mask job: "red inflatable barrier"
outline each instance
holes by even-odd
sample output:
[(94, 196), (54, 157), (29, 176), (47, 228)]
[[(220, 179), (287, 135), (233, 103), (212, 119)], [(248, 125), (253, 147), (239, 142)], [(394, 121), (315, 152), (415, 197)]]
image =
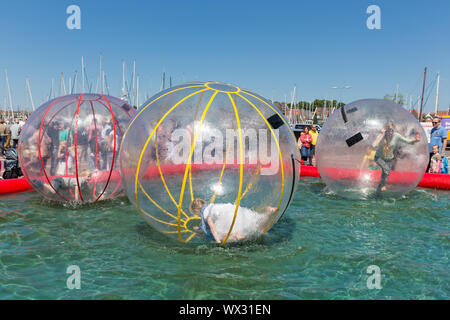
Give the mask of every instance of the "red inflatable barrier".
[[(450, 174), (437, 174), (425, 173), (418, 185), (420, 187), (435, 189), (450, 190)], [(23, 178), (18, 179), (0, 180), (0, 194), (23, 192), (33, 190), (27, 180)], [(320, 175), (317, 167), (313, 166), (307, 166), (301, 165), (301, 176), (316, 177), (320, 177)], [(184, 173), (184, 166), (175, 165), (171, 166), (165, 166), (161, 168), (165, 174), (171, 173), (176, 174)], [(146, 177), (154, 177), (159, 175), (158, 167), (153, 167), (146, 172)], [(404, 177), (408, 173), (400, 172), (393, 172), (392, 179), (396, 180)], [(114, 170), (111, 177), (112, 181), (120, 179), (119, 171)], [(106, 173), (98, 173), (97, 180), (99, 182), (106, 179)], [(341, 176), (349, 178), (356, 174), (351, 170), (345, 174), (340, 173)], [(199, 170), (198, 164), (193, 166), (193, 171)], [(380, 175), (379, 171), (373, 171), (373, 175)], [(212, 170), (217, 169), (213, 165), (208, 169)], [(359, 170), (355, 170), (359, 173)]]
[(32, 191), (33, 189), (26, 179), (24, 178), (20, 178), (16, 179), (10, 179), (0, 180), (0, 194), (15, 193), (28, 191)]
[[(20, 178), (16, 179), (10, 179), (0, 180), (0, 194), (15, 193), (19, 192), (32, 191), (33, 189), (29, 182), (24, 178)], [(101, 183), (109, 180), (112, 181), (120, 181), (120, 174), (118, 170), (114, 170), (111, 172), (111, 176), (109, 179), (109, 171), (103, 171), (94, 173), (91, 181), (93, 184), (97, 183)], [(70, 177), (75, 178), (75, 174), (71, 176), (63, 176), (66, 177)], [(49, 177), (51, 180), (56, 177)], [(44, 177), (41, 180), (45, 181)]]
[[(439, 174), (425, 173), (418, 185), (420, 187), (435, 189), (450, 190), (450, 174)], [(337, 179), (346, 179), (355, 178), (360, 175), (360, 171), (357, 169), (347, 169), (345, 170), (333, 168), (325, 168), (330, 175)], [(388, 182), (401, 184), (415, 179), (415, 173), (393, 171), (389, 177)], [(301, 165), (301, 176), (320, 177), (320, 175), (317, 167), (311, 166), (307, 166)], [(367, 170), (365, 173), (370, 175), (374, 178), (379, 178), (381, 171), (373, 171)]]
[(418, 186), (426, 188), (428, 188), (450, 190), (450, 175), (448, 174), (439, 174), (425, 173), (424, 176), (420, 182), (419, 182)]

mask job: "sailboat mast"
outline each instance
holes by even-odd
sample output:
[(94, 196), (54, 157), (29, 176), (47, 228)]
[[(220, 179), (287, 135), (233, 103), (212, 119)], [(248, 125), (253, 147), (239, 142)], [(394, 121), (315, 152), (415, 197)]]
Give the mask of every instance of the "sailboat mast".
[(75, 91), (76, 93), (77, 87), (76, 82), (77, 84), (77, 71), (75, 71), (74, 78), (72, 85), (71, 93), (72, 95)]
[(85, 71), (84, 62), (84, 58), (82, 55), (81, 60), (81, 71), (82, 75), (81, 73), (82, 81), (82, 91), (84, 94), (85, 90)]
[(435, 114), (436, 116), (438, 111), (439, 95), (439, 87), (440, 79), (440, 75), (438, 72), (437, 77), (437, 84), (436, 89), (435, 106)]
[(136, 85), (136, 75), (135, 70), (136, 66), (136, 62), (134, 59), (133, 63), (133, 67), (131, 89), (132, 96), (133, 96), (131, 100), (132, 105), (136, 105), (135, 89)]
[(423, 108), (424, 93), (425, 89), (426, 81), (427, 67), (425, 67), (424, 72), (424, 76), (422, 92), (421, 100), (420, 104), (419, 117), (419, 122), (421, 121)]
[(10, 106), (13, 122), (14, 120), (14, 111), (13, 109), (12, 96), (9, 81), (7, 71), (5, 68), (6, 81), (8, 92)]
[(64, 79), (63, 74), (63, 72), (61, 72), (60, 85), (61, 96), (62, 95), (66, 95), (66, 88)]
[(30, 101), (31, 101), (31, 103), (33, 111), (35, 110), (35, 107), (32, 95), (28, 77), (26, 77), (26, 86)]
[(102, 62), (102, 56), (100, 53), (99, 70), (99, 75), (98, 80), (99, 78), (97, 85), (97, 89), (96, 91), (99, 92), (98, 89), (102, 90), (102, 93), (104, 93), (103, 90), (104, 85), (103, 83), (103, 79)]
[(122, 94), (123, 100), (124, 98), (125, 100), (127, 95), (125, 87), (126, 86), (125, 81), (126, 83), (125, 78), (125, 70), (126, 66), (125, 64), (125, 60), (123, 60), (122, 63)]
[(105, 85), (106, 87), (105, 80), (105, 73), (102, 69), (102, 93), (103, 95), (106, 91)]

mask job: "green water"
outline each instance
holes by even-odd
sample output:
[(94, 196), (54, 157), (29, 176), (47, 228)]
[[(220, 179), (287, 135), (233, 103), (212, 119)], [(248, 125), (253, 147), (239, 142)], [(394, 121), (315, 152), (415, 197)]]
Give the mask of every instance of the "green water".
[[(27, 193), (0, 197), (1, 204), (0, 223), (0, 299), (450, 299), (449, 249), (450, 245), (450, 192), (416, 189), (400, 200), (349, 201), (324, 192), (324, 185), (317, 178), (303, 178), (290, 208), (281, 220), (263, 240), (250, 244), (230, 246), (224, 248), (209, 244), (185, 246), (166, 238), (149, 227), (126, 198), (76, 209), (68, 208), (42, 201), (37, 193)], [(79, 265), (81, 272), (81, 289), (68, 290), (66, 268), (71, 265)], [(381, 271), (381, 289), (367, 289), (367, 267), (371, 265), (378, 265)]]

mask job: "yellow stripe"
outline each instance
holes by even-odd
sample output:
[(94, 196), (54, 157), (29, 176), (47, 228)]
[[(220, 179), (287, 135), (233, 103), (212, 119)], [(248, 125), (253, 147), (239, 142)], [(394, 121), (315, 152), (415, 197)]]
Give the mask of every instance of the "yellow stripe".
[(137, 205), (139, 211), (143, 211), (142, 210), (139, 204), (138, 195), (138, 179), (140, 168), (142, 161), (144, 153), (151, 139), (159, 126), (164, 119), (176, 108), (184, 101), (189, 98), (201, 92), (209, 90), (210, 89), (205, 88), (205, 89), (200, 90), (188, 95), (182, 99), (176, 104), (168, 110), (158, 122), (157, 124), (149, 136), (144, 146), (140, 156), (139, 159), (136, 171), (135, 178), (135, 189), (136, 207)]
[[(175, 206), (177, 206), (177, 203), (173, 197), (167, 185), (162, 171), (160, 165), (158, 150), (157, 142), (158, 134), (156, 134), (155, 137), (155, 147), (157, 163), (158, 171), (159, 173), (164, 186), (167, 193)], [(186, 218), (190, 218), (189, 217), (182, 209), (182, 212)]]
[[(197, 117), (198, 112), (201, 105), (202, 100), (205, 93), (206, 92), (201, 93), (201, 94), (197, 103), (196, 106), (193, 119), (195, 125), (195, 120)], [(192, 182), (192, 168), (190, 168), (189, 171), (189, 183), (190, 189), (191, 201), (195, 200), (194, 199), (193, 187)], [(206, 82), (205, 85), (206, 87)]]
[(279, 155), (281, 167), (282, 177), (282, 184), (280, 196), (280, 200), (276, 210), (275, 209), (274, 215), (270, 224), (263, 233), (263, 235), (269, 230), (273, 223), (276, 217), (281, 205), (283, 197), (284, 187), (285, 184), (283, 160), (280, 147), (278, 140), (277, 140), (272, 128), (258, 108), (246, 98), (239, 94), (236, 94), (246, 101), (258, 112), (262, 119), (263, 119), (270, 130), (274, 138), (278, 148)]
[(255, 173), (250, 180), (246, 188), (241, 197), (241, 199), (245, 196), (247, 192), (251, 189), (254, 184), (258, 179), (260, 174), (261, 168), (261, 164), (259, 164), (255, 172)]
[(150, 197), (143, 187), (141, 183), (139, 181), (140, 188), (142, 191), (153, 204), (159, 209), (169, 216), (176, 220), (177, 218), (176, 216), (170, 213), (164, 209)]
[(185, 241), (186, 243), (190, 241), (196, 234), (197, 233), (192, 233)]
[(238, 128), (239, 139), (240, 153), (240, 169), (239, 186), (238, 193), (236, 201), (236, 205), (233, 219), (229, 230), (227, 235), (223, 241), (221, 245), (224, 245), (227, 241), (230, 236), (231, 233), (234, 226), (241, 199), (242, 186), (243, 182), (243, 146), (242, 137), (241, 126), (239, 117), (235, 102), (234, 101), (230, 93), (228, 93), (228, 97), (229, 97), (234, 109), (237, 124)]
[[(191, 143), (191, 148), (186, 167), (184, 176), (180, 193), (180, 198), (178, 206), (178, 231), (180, 231), (180, 216), (182, 203), (185, 190), (186, 182), (189, 170), (191, 166), (191, 160), (193, 153), (196, 141), (201, 128), (203, 122), (207, 112), (214, 99), (218, 92), (214, 92), (204, 110), (199, 123), (198, 128), (195, 133), (193, 141)], [(180, 232), (179, 235), (180, 242), (185, 242), (182, 238)]]
[(178, 225), (174, 223), (170, 223), (159, 219), (151, 215), (144, 210), (140, 210), (141, 215), (144, 217), (144, 215), (145, 215), (154, 220), (160, 223), (176, 227)]
[(284, 123), (288, 128), (289, 131), (296, 141), (297, 140), (290, 126), (285, 120), (283, 115), (276, 109), (272, 107), (272, 106), (262, 99), (256, 96), (249, 92), (242, 90), (242, 92), (251, 96), (257, 99), (265, 104), (270, 108), (277, 114), (278, 114)]
[[(177, 231), (162, 231), (163, 233), (168, 234), (174, 234), (179, 232)], [(181, 233), (184, 233), (191, 232), (190, 230), (182, 230)]]
[(204, 85), (194, 85), (192, 86), (188, 86), (180, 88), (175, 89), (168, 92), (156, 98), (150, 102), (145, 106), (141, 108), (141, 109), (134, 117), (131, 121), (123, 135), (120, 147), (119, 148), (119, 156), (120, 156), (122, 145), (129, 130), (134, 122), (143, 111), (149, 106), (161, 98), (168, 95), (172, 93), (180, 90), (192, 88), (205, 87)]
[[(220, 187), (224, 172), (227, 162), (228, 155), (230, 150), (231, 140), (228, 144), (227, 150), (224, 161), (219, 178), (219, 180), (217, 184), (218, 187), (219, 185)], [(216, 190), (215, 190), (213, 195), (210, 200), (210, 203), (214, 203), (218, 191)]]
[(189, 171), (189, 183), (190, 189), (191, 203), (194, 199), (193, 189), (192, 182), (192, 169), (190, 166)]

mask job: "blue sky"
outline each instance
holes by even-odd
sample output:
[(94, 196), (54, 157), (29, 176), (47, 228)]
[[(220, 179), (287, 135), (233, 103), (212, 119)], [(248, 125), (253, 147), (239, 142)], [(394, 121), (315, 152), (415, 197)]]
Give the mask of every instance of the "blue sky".
[[(120, 95), (122, 76), (122, 59), (126, 60), (129, 79), (133, 59), (136, 59), (137, 73), (140, 77), (141, 101), (150, 88), (153, 95), (159, 90), (162, 71), (173, 78), (174, 84), (192, 80), (211, 80), (236, 84), (276, 100), (283, 100), (297, 84), (297, 99), (310, 100), (317, 98), (341, 98), (346, 102), (364, 98), (382, 98), (385, 94), (394, 92), (397, 83), (402, 94), (414, 95), (414, 102), (420, 93), (424, 66), (428, 67), (428, 85), (432, 85), (438, 71), (441, 75), (440, 88), (440, 109), (448, 109), (450, 102), (450, 18), (450, 1), (380, 1), (376, 0), (316, 1), (191, 0), (157, 1), (148, 0), (108, 1), (104, 0), (88, 1), (65, 0), (13, 1), (0, 0), (0, 105), (4, 105), (6, 93), (4, 69), (8, 70), (15, 106), (26, 104), (25, 77), (29, 76), (34, 100), (37, 105), (44, 101), (50, 90), (52, 77), (59, 94), (59, 78), (62, 71), (68, 87), (68, 77), (73, 76), (75, 69), (80, 73), (81, 55), (85, 58), (88, 78), (95, 84), (97, 79), (99, 54), (103, 54), (103, 63), (111, 95)], [(68, 30), (66, 26), (66, 7), (76, 3), (81, 9), (81, 30)], [(366, 28), (367, 6), (375, 4), (381, 8), (381, 30), (370, 30)], [(431, 92), (425, 111), (434, 109), (434, 92)], [(339, 91), (330, 87), (350, 85), (351, 89)]]

